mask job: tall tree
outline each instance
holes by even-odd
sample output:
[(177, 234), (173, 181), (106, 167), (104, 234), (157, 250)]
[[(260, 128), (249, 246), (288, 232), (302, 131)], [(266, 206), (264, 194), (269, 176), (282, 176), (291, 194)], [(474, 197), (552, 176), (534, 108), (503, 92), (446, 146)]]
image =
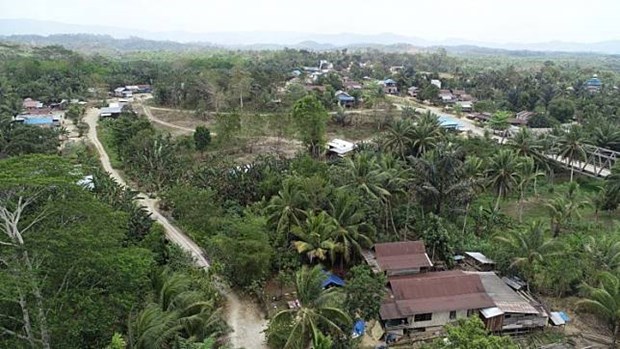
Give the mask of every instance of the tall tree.
[(585, 137), (581, 126), (573, 125), (570, 129), (564, 132), (558, 139), (558, 154), (562, 159), (563, 161), (567, 161), (567, 163), (570, 168), (570, 181), (573, 182), (574, 172), (574, 161), (585, 161), (587, 156), (585, 148)]
[(342, 308), (340, 290), (336, 288), (323, 289), (322, 284), (325, 276), (320, 266), (310, 268), (305, 266), (296, 274), (295, 283), (300, 307), (280, 311), (271, 320), (267, 330), (268, 342), (276, 347), (286, 349), (307, 349), (312, 341), (317, 341), (322, 334), (339, 336), (348, 334), (351, 324), (351, 319)]
[(490, 158), (485, 173), (487, 177), (489, 185), (493, 188), (497, 195), (495, 207), (496, 211), (499, 207), (501, 199), (513, 190), (518, 183), (518, 159), (513, 151), (506, 149), (500, 149), (497, 153)]
[(334, 240), (335, 232), (337, 228), (333, 218), (323, 211), (317, 214), (310, 212), (306, 213), (307, 219), (299, 226), (292, 227), (292, 234), (298, 239), (292, 243), (298, 253), (306, 255), (311, 264), (316, 259), (323, 261), (329, 260), (333, 263), (336, 258), (336, 253), (342, 248)]
[(298, 134), (311, 155), (316, 158), (321, 155), (326, 141), (325, 136), (326, 129), (329, 116), (326, 110), (317, 98), (312, 95), (309, 95), (297, 101), (293, 107), (292, 116), (298, 130)]

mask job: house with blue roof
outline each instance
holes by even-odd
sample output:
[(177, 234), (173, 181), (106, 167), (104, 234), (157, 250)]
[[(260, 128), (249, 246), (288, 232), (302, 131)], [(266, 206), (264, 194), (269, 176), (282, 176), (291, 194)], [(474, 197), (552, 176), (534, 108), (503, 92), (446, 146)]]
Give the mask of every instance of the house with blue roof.
[(586, 81), (585, 86), (588, 91), (592, 93), (595, 92), (599, 92), (602, 87), (602, 83), (601, 81), (595, 73), (593, 77)]
[(354, 97), (343, 91), (338, 91), (334, 94), (338, 100), (339, 105), (343, 107), (353, 107), (355, 104), (355, 97)]
[(398, 94), (398, 89), (396, 81), (393, 80), (388, 78), (382, 82), (384, 91), (384, 93), (388, 94), (392, 94), (394, 95)]

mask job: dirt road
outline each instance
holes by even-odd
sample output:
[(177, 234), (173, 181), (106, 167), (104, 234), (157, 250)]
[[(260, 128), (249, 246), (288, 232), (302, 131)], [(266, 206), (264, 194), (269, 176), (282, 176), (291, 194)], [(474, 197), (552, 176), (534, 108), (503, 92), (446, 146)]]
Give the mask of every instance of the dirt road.
[[(261, 349), (265, 348), (263, 331), (266, 325), (266, 321), (262, 313), (253, 302), (239, 298), (231, 289), (221, 289), (222, 294), (227, 298), (226, 319), (233, 332), (229, 338), (234, 348)], [(210, 264), (201, 248), (173, 225), (157, 209), (158, 200), (150, 198), (145, 193), (139, 193), (138, 203), (145, 206), (155, 220), (165, 228), (167, 237), (192, 255), (197, 266), (204, 268), (208, 268)], [(99, 110), (91, 107), (83, 120), (90, 126), (86, 137), (95, 146), (104, 169), (117, 181), (122, 185), (127, 186), (126, 182), (118, 172), (112, 168), (109, 157), (97, 135), (97, 125)]]

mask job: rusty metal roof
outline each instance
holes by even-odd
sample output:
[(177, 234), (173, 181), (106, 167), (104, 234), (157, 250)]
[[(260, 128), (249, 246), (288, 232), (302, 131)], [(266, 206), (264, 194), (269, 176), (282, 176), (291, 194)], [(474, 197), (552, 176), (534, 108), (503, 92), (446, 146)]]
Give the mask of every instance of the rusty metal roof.
[(513, 290), (493, 272), (466, 272), (467, 274), (476, 275), (479, 277), (486, 292), (493, 300), (498, 308), (505, 313), (536, 314), (540, 313), (528, 300)]
[(411, 316), (415, 314), (444, 311), (487, 308), (495, 305), (492, 299), (486, 293), (479, 276), (465, 273), (461, 271), (446, 271), (421, 274), (415, 276), (390, 278), (389, 282), (391, 290), (390, 298), (383, 303), (380, 310), (381, 318), (385, 320), (402, 318)]
[(376, 260), (382, 270), (395, 270), (413, 268), (431, 267), (432, 263), (426, 253), (424, 243), (423, 241), (408, 241), (406, 242), (380, 243), (375, 245), (374, 248)]

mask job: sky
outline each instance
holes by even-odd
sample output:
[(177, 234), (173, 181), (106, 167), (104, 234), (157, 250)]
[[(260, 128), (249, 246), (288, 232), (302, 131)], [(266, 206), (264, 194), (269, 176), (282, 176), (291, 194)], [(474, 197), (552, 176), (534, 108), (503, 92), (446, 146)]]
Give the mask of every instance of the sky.
[(274, 31), (335, 34), (343, 32), (365, 34), (392, 33), (423, 38), (428, 40), (461, 39), (500, 43), (527, 43), (551, 41), (590, 42), (620, 39), (620, 0), (424, 0), (354, 0), (110, 0), (0, 0), (0, 18), (12, 18), (46, 20), (85, 25), (99, 25), (139, 29), (147, 31), (182, 31), (202, 33), (221, 32)]

